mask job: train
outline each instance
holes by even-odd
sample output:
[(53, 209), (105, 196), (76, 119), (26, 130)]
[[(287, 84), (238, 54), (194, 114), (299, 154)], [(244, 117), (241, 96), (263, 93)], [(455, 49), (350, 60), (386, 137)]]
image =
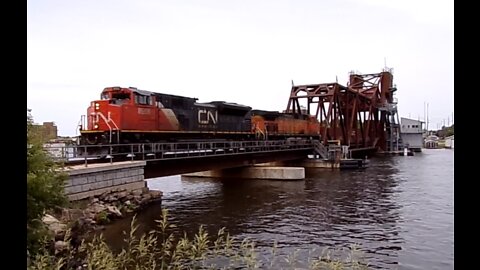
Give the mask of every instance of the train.
[(197, 98), (141, 90), (134, 87), (116, 87), (104, 87), (99, 100), (91, 101), (86, 114), (81, 118), (79, 142), (80, 145), (110, 145), (143, 143), (195, 141), (222, 140), (271, 140), (298, 137), (318, 138), (320, 134), (320, 125), (319, 120), (305, 112), (293, 114), (286, 111), (281, 112), (253, 109), (249, 106), (223, 101), (199, 102)]

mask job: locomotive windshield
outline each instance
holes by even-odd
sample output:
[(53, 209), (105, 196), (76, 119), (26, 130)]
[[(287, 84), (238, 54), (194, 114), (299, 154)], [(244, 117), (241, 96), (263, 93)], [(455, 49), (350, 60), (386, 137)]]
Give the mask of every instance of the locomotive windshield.
[(112, 99), (116, 99), (121, 100), (126, 99), (130, 99), (130, 94), (128, 93), (112, 93)]

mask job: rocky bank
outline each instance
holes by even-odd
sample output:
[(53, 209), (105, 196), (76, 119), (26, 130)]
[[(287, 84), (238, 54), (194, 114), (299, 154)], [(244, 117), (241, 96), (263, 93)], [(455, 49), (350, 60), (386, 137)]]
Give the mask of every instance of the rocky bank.
[(68, 246), (65, 241), (65, 234), (69, 228), (71, 232), (70, 237), (73, 245), (79, 245), (86, 235), (90, 232), (104, 229), (105, 225), (117, 219), (129, 216), (151, 204), (157, 203), (161, 203), (162, 191), (150, 190), (146, 187), (142, 189), (131, 191), (123, 191), (109, 192), (84, 200), (73, 202), (69, 207), (58, 209), (54, 212), (44, 216), (43, 221), (54, 236), (55, 240), (54, 243), (55, 253), (60, 252)]

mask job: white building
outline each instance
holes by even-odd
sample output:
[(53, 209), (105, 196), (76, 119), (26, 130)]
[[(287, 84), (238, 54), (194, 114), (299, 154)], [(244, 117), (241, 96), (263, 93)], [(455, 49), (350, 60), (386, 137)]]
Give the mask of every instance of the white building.
[(421, 148), (423, 147), (423, 122), (418, 120), (410, 119), (401, 117), (401, 135), (403, 146), (408, 148), (416, 152), (421, 152)]
[(449, 148), (454, 149), (454, 135), (450, 136), (445, 138), (445, 148)]

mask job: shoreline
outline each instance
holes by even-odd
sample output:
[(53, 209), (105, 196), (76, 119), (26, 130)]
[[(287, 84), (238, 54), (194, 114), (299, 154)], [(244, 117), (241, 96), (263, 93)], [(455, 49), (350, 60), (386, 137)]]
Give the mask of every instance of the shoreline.
[[(127, 218), (133, 215), (149, 206), (156, 204), (161, 204), (163, 192), (156, 190), (151, 190), (146, 187), (141, 189), (130, 191), (124, 190), (120, 191), (106, 192), (90, 198), (70, 202), (66, 207), (60, 207), (55, 210), (45, 214), (42, 220), (46, 227), (50, 232), (52, 236), (52, 247), (56, 253), (61, 252), (69, 245), (66, 241), (68, 237), (74, 246), (79, 246), (82, 240), (88, 238), (91, 234), (105, 229), (105, 226), (110, 224), (117, 220)], [(66, 231), (70, 231), (68, 236)]]

